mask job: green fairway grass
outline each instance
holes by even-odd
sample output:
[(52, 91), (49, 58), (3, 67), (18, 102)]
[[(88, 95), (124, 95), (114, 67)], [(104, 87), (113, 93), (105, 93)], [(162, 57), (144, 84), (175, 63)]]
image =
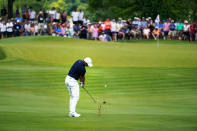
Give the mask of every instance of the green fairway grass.
[[(43, 36), (45, 37), (22, 37), (0, 40), (0, 131), (148, 131), (146, 130), (155, 131), (197, 131), (197, 43), (191, 43), (183, 41), (167, 41), (161, 40), (158, 47), (157, 41), (152, 40), (126, 41), (106, 43), (95, 41)], [(86, 88), (99, 102), (106, 101), (107, 103), (102, 106), (102, 115), (98, 117), (98, 105), (93, 102), (83, 89), (80, 89), (80, 99), (77, 106), (77, 112), (81, 114), (80, 118), (68, 118), (69, 96), (64, 80), (73, 62), (78, 59), (82, 59), (87, 56), (92, 57), (94, 67), (87, 68), (86, 79)]]

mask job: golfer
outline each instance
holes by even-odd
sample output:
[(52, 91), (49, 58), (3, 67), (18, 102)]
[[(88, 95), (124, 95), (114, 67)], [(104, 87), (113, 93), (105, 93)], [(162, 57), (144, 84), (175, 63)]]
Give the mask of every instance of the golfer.
[(80, 84), (82, 88), (85, 88), (85, 75), (86, 71), (85, 66), (91, 67), (93, 66), (91, 58), (87, 57), (83, 60), (77, 60), (72, 66), (67, 76), (66, 75), (65, 83), (68, 89), (70, 96), (70, 108), (69, 117), (80, 117), (80, 114), (76, 113), (76, 106), (79, 99), (79, 86), (77, 81), (80, 80)]

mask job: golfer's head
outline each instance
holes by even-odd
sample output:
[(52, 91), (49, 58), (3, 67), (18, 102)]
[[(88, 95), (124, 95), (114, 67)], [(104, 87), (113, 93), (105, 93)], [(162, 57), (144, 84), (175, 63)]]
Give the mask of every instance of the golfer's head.
[(86, 65), (86, 66), (91, 67), (93, 66), (91, 58), (87, 57), (84, 59), (84, 61)]

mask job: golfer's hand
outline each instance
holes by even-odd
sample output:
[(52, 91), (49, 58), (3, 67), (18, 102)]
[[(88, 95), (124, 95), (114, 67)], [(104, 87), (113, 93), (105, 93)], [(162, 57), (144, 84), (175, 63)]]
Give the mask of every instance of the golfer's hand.
[(80, 86), (83, 88), (85, 88), (85, 86), (83, 82), (80, 82)]

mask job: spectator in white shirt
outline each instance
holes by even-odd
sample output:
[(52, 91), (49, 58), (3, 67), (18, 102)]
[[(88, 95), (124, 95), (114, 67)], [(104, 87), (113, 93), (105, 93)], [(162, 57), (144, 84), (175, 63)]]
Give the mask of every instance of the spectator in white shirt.
[(5, 36), (6, 38), (6, 25), (5, 21), (2, 21), (0, 24), (0, 30), (1, 38), (2, 40)]
[(113, 41), (117, 41), (117, 27), (115, 19), (113, 19), (111, 23), (111, 26), (112, 38)]
[(61, 14), (59, 8), (58, 10), (55, 14), (55, 22), (59, 22), (58, 23), (60, 22), (60, 18)]
[(13, 35), (13, 22), (10, 20), (9, 19), (7, 25), (6, 23), (7, 33), (7, 37), (12, 37)]
[(150, 29), (146, 26), (143, 30), (143, 34), (144, 38), (145, 38), (149, 39), (150, 31)]
[(189, 31), (190, 25), (189, 25), (187, 20), (184, 21), (183, 32), (183, 40), (189, 40)]
[(30, 17), (30, 21), (34, 22), (36, 16), (36, 12), (31, 8), (33, 7), (30, 7), (30, 13), (29, 11)]
[(27, 36), (31, 35), (30, 34), (30, 27), (31, 27), (29, 22), (26, 21), (25, 25), (24, 25), (26, 37)]
[(78, 24), (79, 12), (76, 11), (76, 9), (72, 12), (72, 16), (71, 14), (72, 18), (73, 24), (76, 24), (74, 25)]
[(49, 17), (51, 22), (53, 23), (54, 21), (56, 12), (55, 7), (52, 7), (51, 10), (48, 11)]
[(78, 22), (80, 25), (84, 25), (83, 24), (84, 13), (81, 9), (78, 15)]

